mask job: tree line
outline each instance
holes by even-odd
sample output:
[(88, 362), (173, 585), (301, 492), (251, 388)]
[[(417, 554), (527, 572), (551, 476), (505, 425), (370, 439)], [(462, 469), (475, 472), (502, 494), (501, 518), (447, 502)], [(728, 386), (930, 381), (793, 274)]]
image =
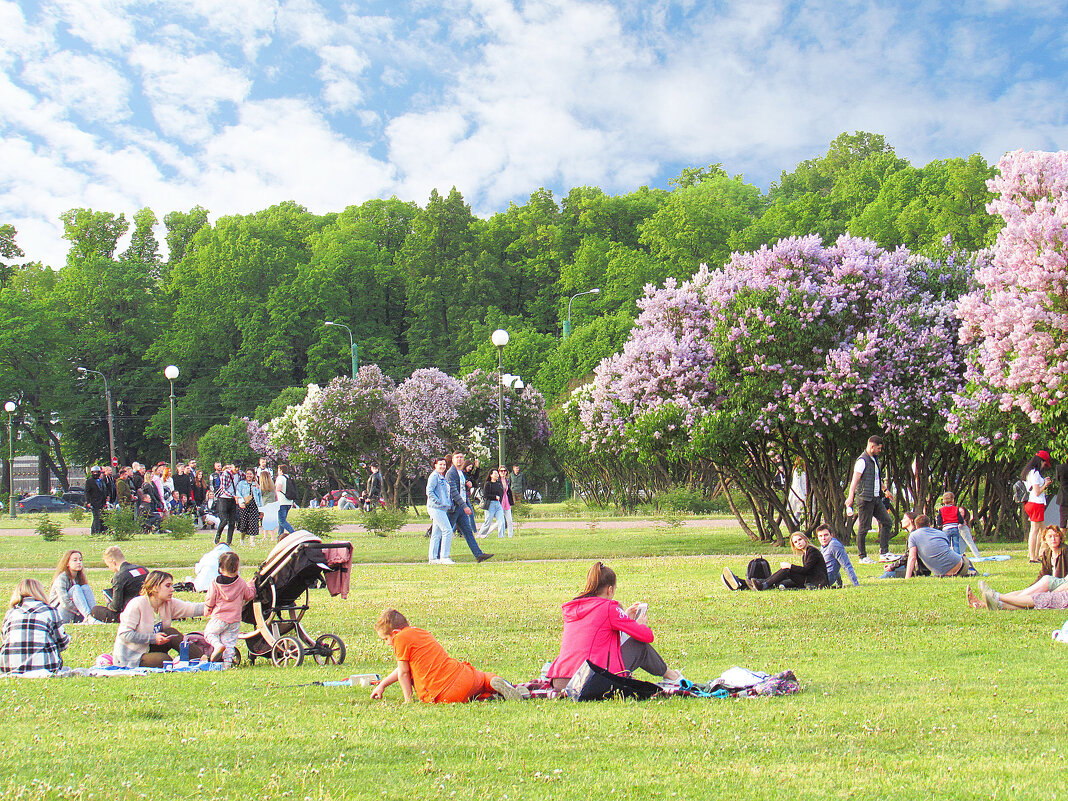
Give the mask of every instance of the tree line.
[[(502, 327), (511, 333), (503, 368), (540, 390), (549, 406), (559, 404), (604, 358), (621, 350), (633, 326), (645, 287), (689, 280), (702, 264), (721, 267), (734, 251), (749, 251), (791, 236), (815, 234), (828, 246), (844, 233), (869, 238), (888, 250), (904, 244), (915, 253), (943, 253), (949, 236), (955, 249), (976, 250), (991, 243), (1001, 222), (986, 212), (993, 168), (977, 155), (913, 166), (877, 134), (859, 132), (836, 137), (825, 154), (796, 165), (765, 192), (716, 164), (684, 170), (667, 190), (644, 187), (617, 196), (589, 186), (573, 188), (561, 199), (544, 189), (484, 220), (473, 213), (458, 189), (432, 193), (424, 206), (395, 198), (371, 200), (335, 213), (314, 215), (295, 202), (215, 220), (200, 206), (159, 217), (147, 207), (132, 214), (74, 208), (61, 216), (69, 249), (64, 266), (24, 262), (13, 227), (0, 225), (0, 393), (17, 401), (18, 451), (38, 454), (51, 473), (106, 459), (108, 446), (102, 387), (75, 372), (79, 366), (105, 374), (114, 398), (118, 460), (166, 458), (169, 433), (167, 363), (182, 371), (176, 384), (179, 454), (192, 457), (205, 431), (247, 417), (267, 421), (304, 397), (304, 388), (350, 372), (346, 331), (322, 325), (329, 320), (350, 326), (363, 364), (373, 363), (398, 383), (420, 369), (436, 367), (453, 376), (498, 367), (490, 332)], [(571, 337), (561, 340), (570, 297), (595, 287), (602, 291), (573, 303)], [(157, 232), (162, 232), (168, 255), (162, 256)]]

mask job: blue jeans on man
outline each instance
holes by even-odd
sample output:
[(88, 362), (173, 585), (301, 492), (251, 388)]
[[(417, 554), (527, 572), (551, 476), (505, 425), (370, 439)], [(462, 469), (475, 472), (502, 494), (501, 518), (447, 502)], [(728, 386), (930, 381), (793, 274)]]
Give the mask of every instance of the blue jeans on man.
[[(463, 536), (476, 560), (483, 555), (475, 537), (475, 531), (473, 521), (473, 514), (469, 515), (464, 512), (464, 506), (459, 506), (453, 508), (449, 513), (449, 520), (454, 530), (460, 532)], [(465, 505), (470, 508), (470, 500)]]

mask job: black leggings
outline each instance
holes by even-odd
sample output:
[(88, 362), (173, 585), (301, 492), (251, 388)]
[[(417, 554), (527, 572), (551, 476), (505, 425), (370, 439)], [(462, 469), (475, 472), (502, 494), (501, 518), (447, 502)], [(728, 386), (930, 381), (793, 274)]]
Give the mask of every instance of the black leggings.
[[(640, 668), (654, 676), (661, 677), (667, 672), (668, 668), (667, 664), (651, 644), (638, 641), (632, 637), (627, 640), (621, 647), (624, 668), (631, 673)], [(552, 685), (554, 689), (563, 689), (568, 683), (571, 677), (562, 677), (552, 679)]]
[(226, 540), (227, 545), (231, 544), (237, 521), (237, 507), (234, 498), (216, 498), (216, 513), (219, 518), (219, 521), (215, 538), (215, 544), (219, 544), (224, 528), (228, 528)]

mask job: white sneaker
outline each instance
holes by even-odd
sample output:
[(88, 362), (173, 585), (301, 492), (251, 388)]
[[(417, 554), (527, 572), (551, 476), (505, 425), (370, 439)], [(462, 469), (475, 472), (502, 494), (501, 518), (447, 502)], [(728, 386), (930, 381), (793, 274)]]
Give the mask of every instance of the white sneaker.
[(895, 560), (899, 558), (899, 556), (889, 552), (880, 554), (879, 561), (882, 562), (890, 562)]
[(864, 564), (869, 565), (876, 564), (876, 561), (869, 557), (866, 556), (858, 560), (860, 564)]
[(429, 559), (428, 564), (440, 564), (442, 560), (438, 559)]
[(439, 560), (437, 564), (452, 565), (456, 563), (450, 558), (446, 557)]

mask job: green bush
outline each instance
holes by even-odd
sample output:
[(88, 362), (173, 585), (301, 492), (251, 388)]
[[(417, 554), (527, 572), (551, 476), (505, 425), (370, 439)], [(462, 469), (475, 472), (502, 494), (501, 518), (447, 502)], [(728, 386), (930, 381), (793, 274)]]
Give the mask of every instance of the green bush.
[(404, 510), (396, 509), (372, 507), (370, 511), (361, 514), (360, 522), (367, 530), (377, 536), (384, 537), (394, 533), (406, 522), (407, 515)]
[(86, 515), (86, 510), (80, 506), (76, 506), (70, 510), (69, 514), (73, 523), (78, 524), (82, 522)]
[(49, 515), (45, 514), (38, 521), (35, 530), (45, 541), (58, 541), (62, 536), (62, 531), (59, 525), (50, 519)]
[(180, 540), (192, 538), (195, 533), (195, 527), (193, 519), (189, 515), (183, 514), (171, 514), (162, 522), (161, 527), (163, 533), (167, 536), (173, 539)]
[[(657, 505), (662, 513), (667, 512), (702, 514), (707, 514), (715, 511), (715, 504), (701, 493), (684, 486), (677, 486), (658, 494), (655, 499)], [(721, 505), (726, 506), (725, 499)]]
[(291, 521), (295, 529), (304, 529), (321, 538), (335, 530), (340, 523), (336, 515), (330, 508), (300, 509), (295, 521)]
[(143, 520), (137, 513), (135, 507), (131, 506), (114, 506), (103, 511), (103, 521), (106, 528), (105, 536), (116, 541), (125, 541), (132, 540), (135, 535), (142, 532)]

